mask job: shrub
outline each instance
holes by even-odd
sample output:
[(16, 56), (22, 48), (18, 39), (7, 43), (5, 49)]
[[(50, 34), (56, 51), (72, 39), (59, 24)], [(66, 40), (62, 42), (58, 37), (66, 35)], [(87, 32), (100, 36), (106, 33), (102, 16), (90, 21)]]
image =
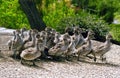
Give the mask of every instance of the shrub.
[(6, 27), (7, 28), (11, 28), (15, 29), (24, 27), (29, 28), (30, 28), (29, 25), (29, 24), (25, 15), (20, 8), (18, 2), (18, 0), (1, 0), (0, 3), (0, 26)]
[(71, 17), (63, 18), (59, 23), (57, 27), (58, 30), (62, 32), (65, 32), (63, 31), (66, 26), (73, 26), (71, 25), (79, 26), (81, 28), (87, 29), (91, 29), (95, 32), (96, 36), (96, 38), (100, 39), (101, 38), (105, 36), (108, 31), (109, 33), (109, 28), (108, 24), (104, 21), (98, 18), (97, 16), (89, 14), (89, 13), (84, 12), (80, 12), (80, 13), (73, 17)]
[(104, 20), (110, 24), (113, 22), (114, 16), (114, 12), (118, 11), (120, 9), (120, 5), (119, 0), (72, 0), (73, 5), (74, 4), (78, 4), (76, 5), (78, 6), (82, 9), (87, 10), (87, 12), (90, 12), (92, 14), (98, 15), (98, 16), (103, 18)]
[(46, 25), (51, 27), (57, 30), (59, 29), (57, 29), (58, 27), (57, 26), (61, 19), (64, 18), (71, 16), (74, 16), (75, 15), (74, 11), (75, 10), (67, 6), (65, 2), (63, 1), (58, 2), (58, 0), (57, 0), (55, 1), (54, 2), (49, 4), (50, 5), (46, 5), (50, 8), (44, 8), (43, 11), (43, 20), (45, 21)]
[(111, 24), (110, 27), (111, 30), (109, 31), (112, 33), (113, 37), (113, 39), (120, 42), (120, 24)]

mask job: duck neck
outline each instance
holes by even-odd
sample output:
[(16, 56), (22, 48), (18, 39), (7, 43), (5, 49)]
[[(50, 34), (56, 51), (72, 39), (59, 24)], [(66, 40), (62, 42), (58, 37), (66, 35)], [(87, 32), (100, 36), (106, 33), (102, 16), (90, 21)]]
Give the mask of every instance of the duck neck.
[(67, 46), (71, 43), (69, 41), (64, 41), (65, 45)]
[(28, 33), (28, 38), (30, 42), (32, 39), (32, 35), (30, 30)]
[(24, 38), (24, 31), (22, 29), (21, 33), (21, 37)]
[(17, 40), (21, 40), (21, 36), (20, 38), (19, 34), (16, 34), (16, 38)]
[(39, 43), (36, 41), (35, 47), (38, 52), (39, 50)]
[(57, 43), (59, 42), (59, 36), (55, 36), (54, 42)]
[(73, 35), (77, 36), (80, 35), (76, 33)]
[(17, 44), (23, 45), (23, 40), (19, 34), (16, 35), (16, 41), (19, 43)]
[(88, 41), (89, 39), (90, 35), (89, 33), (85, 39), (85, 41)]
[(90, 48), (92, 48), (92, 43), (90, 39), (88, 37), (88, 42), (87, 43)]
[(32, 43), (35, 44), (36, 39), (35, 41), (35, 37), (34, 33), (31, 37), (32, 39)]
[(106, 39), (105, 45), (106, 44), (109, 48), (110, 44), (110, 39)]
[(75, 42), (73, 41), (72, 40), (69, 46), (71, 48), (75, 47)]
[(84, 39), (83, 35), (80, 33), (79, 35), (81, 39)]
[(13, 40), (15, 40), (17, 35), (14, 34)]
[(47, 44), (46, 45), (47, 41), (47, 37), (45, 36), (43, 36), (43, 41), (42, 42), (43, 46), (46, 46)]

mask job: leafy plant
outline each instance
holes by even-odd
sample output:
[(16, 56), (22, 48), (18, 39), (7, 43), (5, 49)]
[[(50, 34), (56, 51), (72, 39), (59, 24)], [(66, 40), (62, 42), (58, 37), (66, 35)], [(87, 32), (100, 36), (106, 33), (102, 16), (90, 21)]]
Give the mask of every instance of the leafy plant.
[(57, 30), (58, 28), (60, 32), (61, 30), (63, 33), (63, 29), (67, 26), (73, 26), (71, 25), (79, 26), (81, 28), (88, 29), (92, 29), (95, 33), (97, 38), (98, 36), (99, 38), (105, 36), (108, 31), (109, 33), (109, 28), (108, 24), (104, 21), (98, 18), (97, 16), (89, 14), (89, 13), (84, 12), (80, 12), (79, 14), (73, 17), (64, 18), (59, 22)]
[(67, 6), (65, 2), (63, 1), (58, 2), (58, 0), (57, 0), (53, 3), (48, 4), (50, 5), (46, 5), (50, 8), (48, 9), (49, 8), (44, 8), (43, 13), (44, 14), (43, 19), (45, 21), (46, 25), (51, 27), (57, 30), (57, 26), (61, 19), (64, 18), (71, 16), (72, 16), (76, 15), (74, 13), (74, 9), (71, 8)]
[(111, 24), (110, 27), (111, 30), (110, 31), (113, 36), (113, 39), (117, 41), (120, 41), (120, 24)]
[(0, 26), (6, 27), (9, 28), (13, 28), (13, 29), (25, 27), (27, 28), (31, 28), (29, 26), (29, 24), (26, 17), (20, 8), (18, 2), (18, 0), (1, 0), (1, 3), (0, 8), (1, 6), (0, 11)]
[(94, 14), (100, 17), (101, 19), (101, 17), (107, 22), (110, 24), (112, 23), (114, 18), (114, 14), (115, 12), (120, 10), (120, 5), (119, 0), (72, 0), (72, 3), (81, 9), (85, 10), (90, 13), (93, 14)]

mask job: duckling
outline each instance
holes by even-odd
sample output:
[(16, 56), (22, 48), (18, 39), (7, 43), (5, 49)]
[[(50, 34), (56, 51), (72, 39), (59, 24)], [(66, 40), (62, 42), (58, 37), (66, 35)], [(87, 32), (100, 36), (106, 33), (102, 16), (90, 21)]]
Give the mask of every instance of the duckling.
[(51, 33), (48, 35), (47, 33), (47, 43), (46, 41), (47, 44), (46, 45), (48, 48), (49, 49), (54, 46), (55, 46), (54, 40), (55, 36), (55, 33)]
[(13, 36), (7, 43), (7, 44), (9, 48), (10, 51), (11, 49), (11, 47), (13, 43), (16, 38), (16, 33), (17, 32), (13, 31)]
[(85, 42), (83, 35), (81, 34), (83, 31), (84, 30), (78, 27), (74, 27), (74, 35), (73, 35), (75, 39), (75, 43), (74, 41), (75, 45), (76, 49), (77, 48), (83, 45)]
[(77, 47), (78, 44), (81, 45), (84, 43), (84, 39), (81, 33), (83, 32), (81, 28), (77, 27), (74, 27), (74, 33), (73, 37), (75, 38), (74, 43), (75, 43), (75, 47)]
[(52, 31), (52, 28), (50, 27), (46, 27), (45, 29), (46, 33), (48, 31)]
[(27, 42), (32, 40), (32, 35), (31, 34), (33, 30), (30, 29), (29, 31), (28, 29), (27, 36), (21, 39), (23, 39), (23, 42), (24, 44), (27, 43)]
[(40, 38), (43, 39), (42, 45), (40, 45), (40, 49), (42, 46), (41, 53), (42, 53), (41, 57), (44, 58), (48, 58), (49, 54), (48, 53), (49, 48), (47, 42), (47, 32), (45, 31), (41, 31), (40, 34)]
[(16, 35), (15, 33), (16, 37), (13, 41), (12, 46), (11, 48), (14, 54), (13, 55), (16, 60), (17, 53), (16, 55), (17, 51), (19, 51), (23, 43), (23, 41), (19, 34), (20, 34), (20, 31), (18, 30), (15, 31)]
[(69, 60), (69, 56), (73, 55), (73, 54), (77, 53), (77, 51), (75, 47), (75, 42), (76, 38), (75, 40), (74, 36), (72, 36), (70, 41), (70, 45), (69, 43), (67, 50), (65, 52), (66, 59)]
[(52, 30), (52, 29), (53, 28), (47, 27), (45, 29), (46, 34), (47, 32), (47, 36), (48, 38), (50, 33), (51, 35)]
[[(96, 34), (92, 31), (94, 30), (89, 29), (88, 32), (87, 36), (84, 40), (86, 43), (90, 37)], [(93, 38), (94, 38), (94, 37), (93, 36)]]
[[(95, 37), (92, 36), (95, 34), (91, 34), (86, 40), (88, 41), (86, 41), (87, 43), (78, 48), (77, 49), (78, 53), (77, 51), (78, 56), (78, 60), (79, 60), (81, 56), (87, 56), (87, 54), (91, 51), (93, 47), (92, 44), (91, 39)], [(91, 32), (90, 30), (88, 33), (88, 36)]]
[(39, 47), (39, 44), (43, 42), (44, 41), (39, 38), (41, 36), (36, 36), (36, 42), (34, 47), (30, 47), (22, 51), (20, 55), (21, 59), (21, 64), (24, 64), (23, 60), (32, 61), (33, 64), (31, 65), (35, 66), (35, 64), (34, 60), (41, 56), (41, 51)]
[(21, 30), (20, 28), (20, 36), (23, 38), (25, 38), (25, 34), (24, 33), (27, 29), (26, 28), (22, 28)]
[(36, 42), (35, 38), (36, 34), (34, 30), (31, 31), (31, 36), (32, 40), (31, 41), (29, 40), (25, 43), (23, 44), (21, 49), (23, 50), (33, 46), (34, 48), (35, 44), (35, 40)]
[(50, 32), (55, 34), (57, 31), (55, 29), (51, 29), (53, 30)]
[(60, 35), (59, 40), (62, 41), (65, 39), (67, 39), (69, 42), (70, 40), (71, 39), (69, 34), (67, 33), (65, 33)]
[(46, 46), (47, 44), (47, 32), (43, 31), (42, 31), (39, 33), (41, 38), (43, 38), (44, 42), (43, 40), (43, 46)]
[(73, 27), (67, 26), (65, 29), (65, 33), (68, 33), (71, 37), (74, 33), (74, 31)]
[(48, 54), (49, 52), (49, 55), (59, 56), (63, 56), (64, 55), (66, 50), (67, 50), (69, 43), (70, 45), (70, 40), (69, 42), (68, 38), (64, 38), (67, 37), (67, 34), (63, 39), (63, 40), (56, 44), (56, 45), (49, 49)]
[(27, 37), (23, 38), (22, 37), (23, 43), (19, 50), (19, 54), (18, 54), (20, 58), (20, 55), (22, 51), (23, 50), (33, 46), (35, 46), (35, 39), (36, 31), (34, 30), (29, 30), (27, 34), (28, 34)]
[[(83, 37), (81, 33), (79, 33), (79, 37), (80, 37), (78, 44), (77, 43), (76, 48), (78, 48), (86, 43), (87, 43), (87, 42), (89, 38), (89, 37), (94, 35), (94, 32), (90, 29), (89, 28), (88, 33), (86, 38)], [(84, 32), (84, 31), (83, 30), (83, 32)]]
[(54, 43), (56, 44), (61, 41), (60, 40), (59, 37), (60, 39), (60, 33), (58, 32), (55, 33)]
[(111, 48), (111, 44), (110, 40), (112, 39), (112, 35), (110, 33), (106, 35), (106, 40), (103, 44), (99, 46), (94, 48), (91, 52), (91, 54), (95, 56), (94, 59), (95, 62), (96, 60), (96, 56), (99, 56), (102, 61), (105, 61), (103, 60), (107, 58), (103, 58), (104, 54), (106, 54)]

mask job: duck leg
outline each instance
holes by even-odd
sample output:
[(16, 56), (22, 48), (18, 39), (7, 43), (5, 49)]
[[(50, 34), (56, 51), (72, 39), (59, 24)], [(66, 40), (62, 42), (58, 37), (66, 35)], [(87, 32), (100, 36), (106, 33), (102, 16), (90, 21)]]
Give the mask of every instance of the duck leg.
[(32, 66), (36, 66), (35, 61), (36, 60), (31, 60), (32, 64)]
[(24, 65), (23, 60), (25, 59), (21, 58), (20, 62), (23, 66)]
[(90, 58), (91, 60), (92, 58), (93, 57), (87, 55), (91, 54), (94, 56), (94, 62), (96, 62), (96, 56), (94, 52), (92, 51), (91, 51), (87, 54), (86, 53), (86, 57)]
[(96, 62), (96, 58), (97, 60), (95, 53), (92, 52), (92, 54), (94, 57), (94, 62)]
[(103, 63), (103, 61), (106, 61), (106, 57), (103, 57), (103, 53), (100, 57)]
[(66, 60), (69, 61), (70, 61), (70, 56), (68, 55), (66, 55)]
[(88, 55), (92, 53), (91, 50), (89, 53), (85, 55), (87, 57), (91, 59), (92, 59), (92, 57)]
[(78, 53), (78, 57), (77, 60), (80, 61), (80, 53)]
[(17, 56), (16, 52), (18, 51), (14, 50), (13, 49), (13, 54), (14, 52), (13, 57), (14, 59), (18, 59), (15, 57)]

